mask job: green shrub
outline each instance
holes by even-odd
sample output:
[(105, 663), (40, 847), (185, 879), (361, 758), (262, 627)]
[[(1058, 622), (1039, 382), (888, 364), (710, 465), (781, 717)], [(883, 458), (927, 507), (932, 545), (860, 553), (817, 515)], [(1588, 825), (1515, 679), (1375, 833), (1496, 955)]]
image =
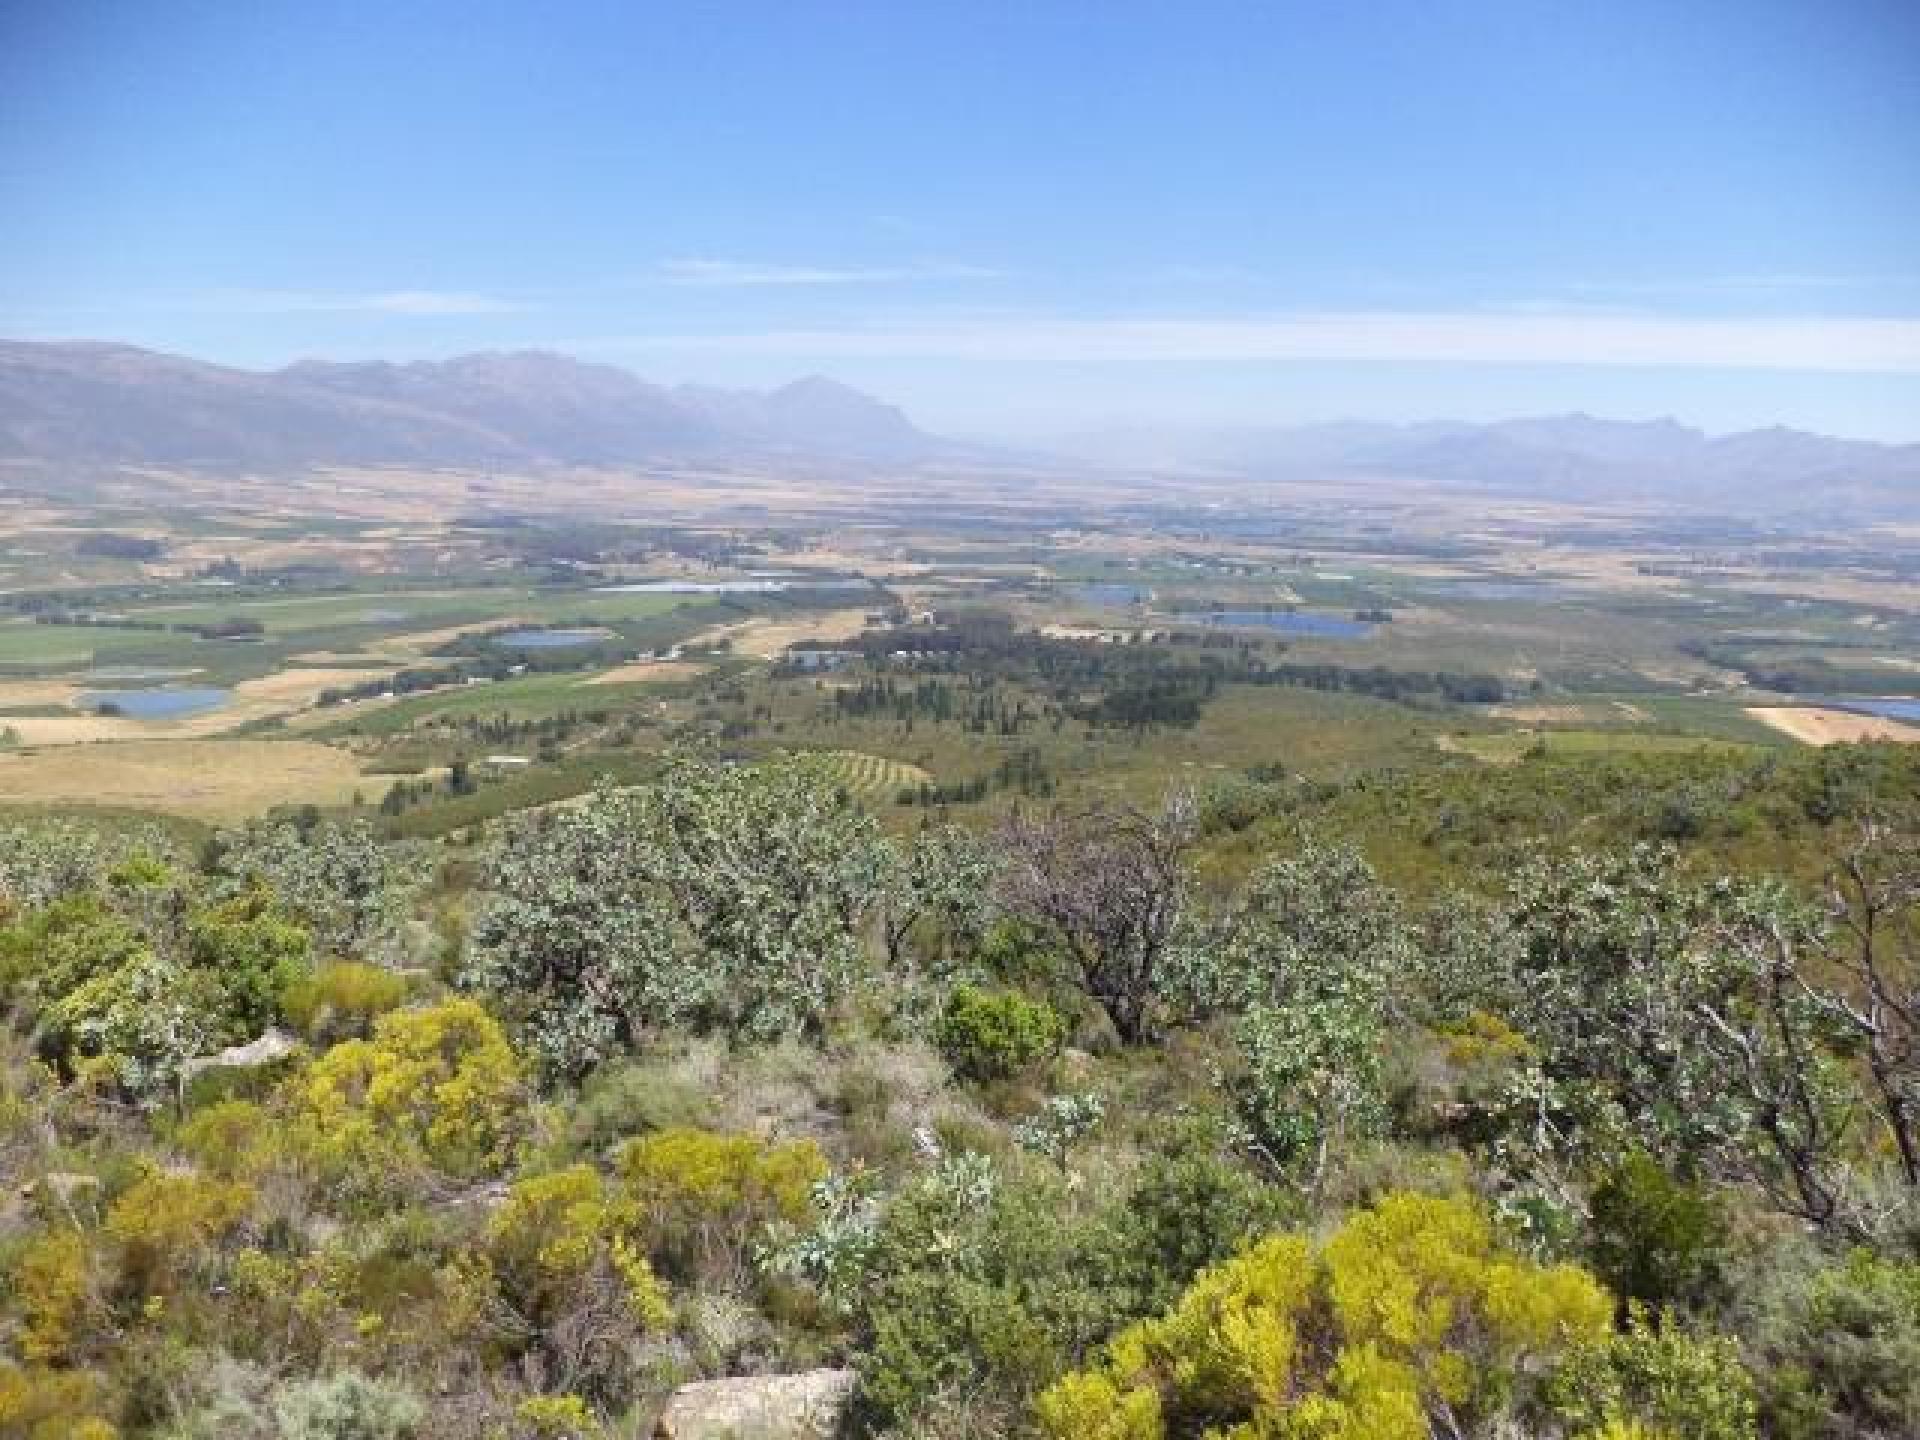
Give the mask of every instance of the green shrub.
[(1645, 1152), (1634, 1152), (1610, 1173), (1592, 1194), (1590, 1255), (1596, 1271), (1620, 1297), (1657, 1306), (1698, 1301), (1713, 1284), (1726, 1225), (1714, 1200), (1702, 1189), (1673, 1177)]
[(1769, 1433), (1849, 1437), (1901, 1434), (1920, 1409), (1920, 1263), (1888, 1261), (1862, 1250), (1797, 1282), (1758, 1323), (1754, 1344), (1764, 1385), (1763, 1404)]
[(221, 1178), (242, 1178), (252, 1176), (268, 1166), (279, 1152), (278, 1125), (263, 1107), (247, 1100), (224, 1100), (198, 1109), (174, 1134), (175, 1143), (202, 1168)]
[(296, 1382), (281, 1389), (274, 1397), (273, 1409), (283, 1440), (406, 1440), (415, 1433), (425, 1417), (424, 1407), (409, 1392), (349, 1370), (325, 1378)]
[(282, 1002), (288, 1022), (310, 1039), (325, 1045), (367, 1035), (377, 1017), (399, 1007), (408, 998), (409, 986), (406, 978), (379, 966), (361, 962), (345, 961), (328, 964), (291, 985)]
[(957, 1073), (978, 1083), (1005, 1079), (1056, 1053), (1067, 1036), (1067, 1022), (1052, 1006), (1009, 990), (991, 991), (963, 984), (953, 990), (938, 1023), (937, 1042), (942, 1053)]
[(1657, 1433), (1682, 1436), (1689, 1440), (1753, 1440), (1758, 1434), (1755, 1386), (1732, 1339), (1690, 1335), (1671, 1322), (1656, 1328), (1638, 1313), (1626, 1330), (1574, 1351), (1550, 1384), (1550, 1406), (1579, 1435), (1606, 1425), (1641, 1421)]
[(1254, 1237), (1277, 1227), (1287, 1216), (1288, 1205), (1285, 1193), (1260, 1181), (1241, 1166), (1205, 1153), (1157, 1157), (1147, 1163), (1125, 1203), (1123, 1240), (1128, 1272), (1142, 1314), (1169, 1306), (1198, 1272), (1228, 1259)]
[[(976, 1421), (996, 1416), (1003, 1426), (1057, 1366), (1060, 1357), (1051, 1340), (1010, 1288), (974, 1278), (929, 1271), (905, 1274), (889, 1283), (875, 1314), (871, 1342), (862, 1359), (857, 1405), (864, 1423), (882, 1428), (964, 1400)], [(1001, 1425), (988, 1425), (986, 1433), (1000, 1433)]]

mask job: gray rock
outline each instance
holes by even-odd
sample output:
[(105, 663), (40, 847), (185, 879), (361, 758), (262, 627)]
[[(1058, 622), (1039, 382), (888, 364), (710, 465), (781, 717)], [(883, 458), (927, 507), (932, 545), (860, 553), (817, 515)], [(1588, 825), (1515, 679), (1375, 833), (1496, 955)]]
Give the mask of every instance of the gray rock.
[(856, 1384), (853, 1370), (823, 1369), (797, 1374), (732, 1378), (686, 1385), (672, 1395), (654, 1429), (654, 1440), (826, 1440), (837, 1433)]

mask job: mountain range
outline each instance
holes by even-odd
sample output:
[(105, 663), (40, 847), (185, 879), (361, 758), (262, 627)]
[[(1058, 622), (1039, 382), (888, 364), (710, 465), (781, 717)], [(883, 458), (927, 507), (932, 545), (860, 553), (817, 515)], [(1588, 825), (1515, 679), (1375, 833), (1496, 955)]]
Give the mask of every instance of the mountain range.
[(545, 352), (481, 353), (436, 362), (298, 363), (276, 371), (255, 372), (103, 342), (0, 342), (0, 460), (99, 465), (128, 464), (265, 470), (332, 464), (410, 464), (442, 466), (614, 465), (718, 455), (914, 460), (959, 449), (920, 432), (898, 409), (829, 379), (814, 376), (765, 392), (652, 385), (621, 369)]
[(1581, 500), (1643, 500), (1745, 511), (1820, 513), (1845, 519), (1920, 513), (1920, 445), (1892, 445), (1833, 437), (1778, 426), (1715, 436), (1671, 418), (1625, 422), (1576, 413), (1477, 424), (1447, 420), (1401, 425), (1357, 421), (1290, 427), (1130, 428), (1074, 437), (1059, 448), (1100, 463), (1284, 481), (1289, 478), (1379, 477), (1420, 480), (1508, 495)]
[[(899, 409), (832, 380), (813, 376), (766, 392), (650, 383), (618, 368), (547, 352), (479, 353), (433, 362), (298, 363), (272, 372), (246, 371), (110, 342), (0, 342), (0, 459), (52, 469), (133, 465), (266, 471), (333, 465), (529, 468), (690, 461), (915, 462), (964, 458), (989, 466), (1019, 458), (941, 439), (918, 429)], [(1678, 504), (1735, 513), (1798, 514), (1852, 525), (1868, 518), (1920, 515), (1920, 445), (1885, 445), (1777, 427), (1716, 436), (1671, 419), (1623, 421), (1573, 414), (1475, 424), (1455, 421), (1111, 430), (1057, 444), (1052, 451), (1102, 469), (1209, 476), (1229, 485), (1305, 479), (1435, 483), (1497, 495)]]

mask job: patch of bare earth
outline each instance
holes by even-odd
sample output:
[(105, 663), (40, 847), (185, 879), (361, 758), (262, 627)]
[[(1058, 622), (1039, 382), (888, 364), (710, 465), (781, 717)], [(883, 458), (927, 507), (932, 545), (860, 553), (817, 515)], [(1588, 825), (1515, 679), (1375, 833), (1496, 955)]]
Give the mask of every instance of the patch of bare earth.
[(694, 678), (705, 672), (705, 667), (697, 663), (684, 661), (634, 661), (605, 671), (584, 682), (589, 685), (604, 685), (643, 682), (673, 682)]
[(1747, 713), (1762, 722), (1807, 744), (1816, 745), (1881, 740), (1920, 743), (1920, 727), (1887, 718), (1822, 707), (1749, 707)]

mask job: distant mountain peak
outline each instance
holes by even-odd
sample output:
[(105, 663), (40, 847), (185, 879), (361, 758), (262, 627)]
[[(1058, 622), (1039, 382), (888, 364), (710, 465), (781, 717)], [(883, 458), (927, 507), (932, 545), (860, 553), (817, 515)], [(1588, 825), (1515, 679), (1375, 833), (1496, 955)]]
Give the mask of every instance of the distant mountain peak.
[(615, 366), (539, 349), (488, 351), (411, 362), (300, 360), (274, 372), (249, 372), (107, 342), (0, 342), (0, 456), (41, 461), (271, 466), (382, 462), (442, 464), (641, 463), (684, 456), (766, 452), (805, 456), (906, 459), (945, 453), (953, 447), (919, 431), (900, 410), (828, 377), (814, 374), (767, 392), (659, 387)]
[(1349, 421), (1309, 425), (1167, 430), (1140, 427), (1083, 438), (1073, 448), (1082, 455), (1139, 466), (1244, 475), (1269, 481), (1357, 476), (1435, 481), (1506, 495), (1584, 500), (1631, 499), (1735, 511), (1843, 515), (1856, 524), (1864, 517), (1920, 514), (1920, 445), (1894, 446), (1820, 435), (1780, 425), (1715, 437), (1672, 416), (1630, 421), (1574, 412), (1477, 424), (1454, 421), (1396, 424)]

